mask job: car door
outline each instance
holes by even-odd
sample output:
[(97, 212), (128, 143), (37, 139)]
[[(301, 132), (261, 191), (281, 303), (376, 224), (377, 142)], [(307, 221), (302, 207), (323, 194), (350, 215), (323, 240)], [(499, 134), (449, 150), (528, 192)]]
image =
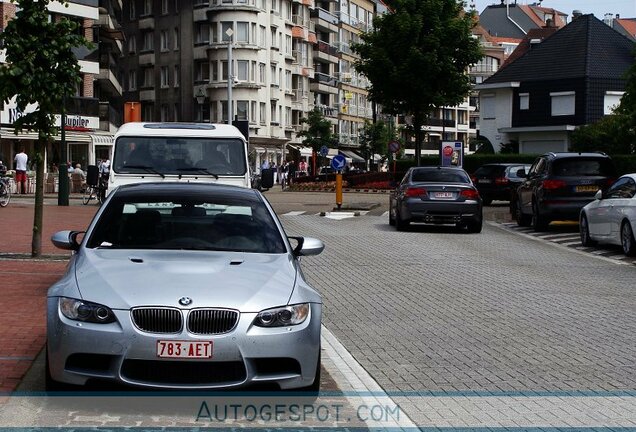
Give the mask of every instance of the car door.
[(608, 213), (609, 235), (613, 244), (620, 244), (620, 234), (621, 224), (625, 216), (629, 215), (634, 209), (635, 204), (634, 195), (636, 192), (636, 182), (630, 177), (621, 177), (608, 191), (608, 197), (612, 200)]
[(611, 209), (614, 205), (617, 191), (618, 190), (623, 179), (619, 179), (603, 196), (600, 200), (595, 200), (586, 210), (588, 221), (588, 225), (591, 237), (598, 240), (605, 240), (611, 235), (610, 216)]
[(532, 197), (537, 184), (540, 183), (542, 177), (545, 173), (547, 169), (547, 162), (544, 157), (540, 157), (534, 162), (529, 171), (527, 176), (521, 184), (518, 190), (518, 198), (520, 201), (521, 209), (524, 214), (532, 214)]

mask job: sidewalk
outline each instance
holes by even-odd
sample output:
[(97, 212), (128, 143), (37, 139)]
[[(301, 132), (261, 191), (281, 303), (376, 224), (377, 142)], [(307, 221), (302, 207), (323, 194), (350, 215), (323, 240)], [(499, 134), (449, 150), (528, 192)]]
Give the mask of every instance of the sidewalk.
[(65, 258), (71, 254), (53, 246), (49, 238), (54, 232), (65, 229), (84, 230), (99, 207), (95, 205), (79, 206), (73, 197), (68, 207), (46, 204), (44, 210), (42, 244), (44, 259), (36, 260), (30, 258), (32, 237), (34, 210), (33, 195), (30, 199), (26, 197), (13, 198), (7, 207), (0, 209), (0, 216), (3, 222), (3, 228), (0, 238), (0, 277), (3, 282), (0, 285), (0, 394), (13, 391), (45, 344), (46, 294), (48, 287), (63, 275), (67, 262)]

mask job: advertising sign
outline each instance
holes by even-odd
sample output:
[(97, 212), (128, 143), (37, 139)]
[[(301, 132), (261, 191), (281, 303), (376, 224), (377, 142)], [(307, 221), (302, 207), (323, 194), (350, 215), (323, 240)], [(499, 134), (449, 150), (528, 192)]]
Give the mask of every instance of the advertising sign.
[(443, 141), (440, 145), (440, 150), (441, 166), (445, 166), (462, 167), (463, 161), (464, 149), (463, 142), (459, 141), (452, 142), (448, 141)]

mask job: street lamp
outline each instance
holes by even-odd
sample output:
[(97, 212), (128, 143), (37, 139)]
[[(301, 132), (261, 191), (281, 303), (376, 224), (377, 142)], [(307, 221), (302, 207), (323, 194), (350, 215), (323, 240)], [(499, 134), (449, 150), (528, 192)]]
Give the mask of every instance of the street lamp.
[(205, 101), (206, 95), (201, 87), (199, 87), (195, 95), (196, 100), (199, 105), (203, 105)]
[(228, 81), (227, 85), (228, 101), (228, 124), (232, 125), (233, 106), (232, 101), (233, 72), (232, 59), (232, 54), (233, 32), (232, 28), (228, 28), (225, 34), (229, 37), (228, 44)]

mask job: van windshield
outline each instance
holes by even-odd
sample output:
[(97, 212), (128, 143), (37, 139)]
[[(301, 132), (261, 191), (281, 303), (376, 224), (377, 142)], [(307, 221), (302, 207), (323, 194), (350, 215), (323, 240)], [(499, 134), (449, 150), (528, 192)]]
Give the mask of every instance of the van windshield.
[(245, 145), (242, 140), (233, 138), (206, 138), (186, 137), (182, 138), (166, 137), (130, 137), (122, 136), (115, 141), (114, 158), (111, 169), (118, 173), (128, 174), (189, 175), (232, 175), (241, 176), (245, 174), (247, 169), (245, 159)]

